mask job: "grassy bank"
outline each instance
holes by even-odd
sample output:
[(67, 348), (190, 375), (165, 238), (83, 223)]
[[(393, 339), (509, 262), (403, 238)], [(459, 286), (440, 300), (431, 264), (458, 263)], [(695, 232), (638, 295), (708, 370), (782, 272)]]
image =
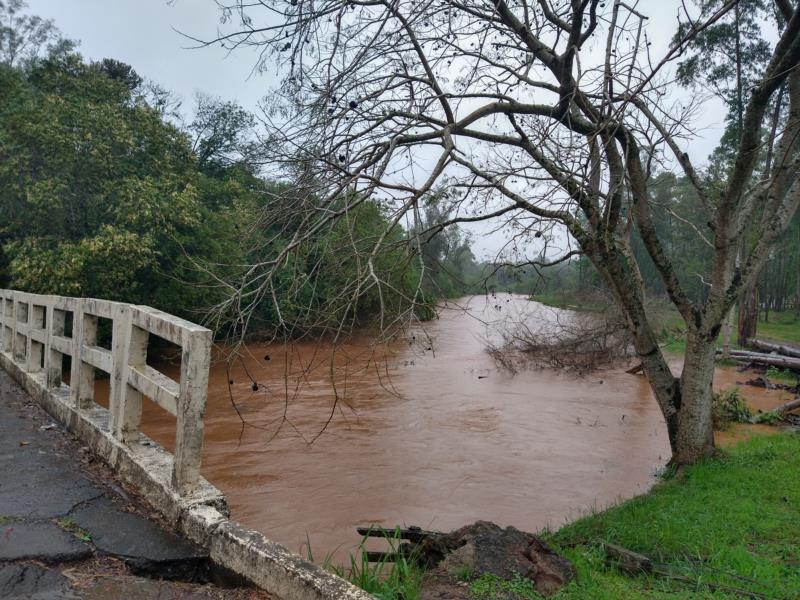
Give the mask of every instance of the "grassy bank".
[[(800, 345), (800, 320), (792, 310), (784, 312), (770, 312), (769, 321), (765, 321), (763, 312), (759, 316), (756, 336), (760, 339), (790, 343)], [(685, 337), (672, 335), (661, 339), (667, 352), (682, 354), (685, 349)], [(682, 330), (686, 328), (680, 316), (673, 307), (662, 307), (663, 316), (670, 320), (674, 327)], [(733, 327), (733, 338), (731, 346), (735, 349), (743, 348), (736, 343), (736, 334), (739, 320), (735, 317)], [(721, 332), (717, 342), (721, 347), (723, 339)]]
[[(743, 593), (726, 590), (723, 586), (779, 599), (800, 598), (800, 434), (782, 434), (757, 437), (725, 452), (721, 457), (698, 464), (677, 477), (657, 484), (651, 492), (603, 512), (577, 521), (547, 536), (548, 540), (576, 565), (579, 579), (554, 597), (558, 599), (650, 599), (741, 598)], [(646, 555), (659, 563), (659, 568), (683, 579), (644, 575), (630, 576), (606, 564), (603, 542), (613, 543)], [(520, 582), (504, 582), (485, 577), (470, 584), (476, 599), (503, 597), (499, 592), (514, 591), (518, 598), (539, 598)]]

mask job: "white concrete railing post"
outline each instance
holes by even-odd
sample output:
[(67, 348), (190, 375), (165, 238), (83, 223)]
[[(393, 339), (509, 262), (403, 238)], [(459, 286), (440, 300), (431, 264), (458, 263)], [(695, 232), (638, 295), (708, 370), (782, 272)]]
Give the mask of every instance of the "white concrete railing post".
[(120, 317), (118, 330), (115, 319), (114, 345), (113, 349), (115, 360), (115, 371), (112, 382), (114, 386), (111, 396), (115, 405), (115, 410), (112, 414), (112, 431), (117, 438), (126, 442), (133, 441), (138, 438), (142, 412), (143, 395), (141, 391), (130, 385), (130, 376), (131, 368), (142, 369), (146, 368), (147, 349), (149, 338), (149, 333), (133, 325), (131, 310), (129, 307)]
[(38, 304), (31, 301), (28, 304), (28, 329), (26, 341), (26, 357), (27, 361), (26, 368), (28, 372), (34, 373), (42, 371), (44, 364), (44, 352), (46, 341), (45, 321), (46, 317), (46, 305)]
[[(177, 421), (176, 444), (171, 480), (172, 488), (181, 496), (190, 493), (199, 483), (212, 334), (209, 330), (151, 308), (101, 300), (46, 296), (0, 289), (0, 351), (30, 376), (41, 377), (48, 390), (62, 387), (63, 356), (71, 356), (69, 403), (77, 409), (94, 408), (95, 369), (110, 375), (109, 404), (109, 421), (113, 436), (125, 443), (138, 441), (143, 401), (146, 397), (175, 416)], [(181, 347), (181, 372), (179, 383), (147, 365), (147, 348), (150, 334), (159, 336)], [(98, 323), (101, 318), (112, 322), (111, 350), (98, 346)], [(72, 337), (66, 337), (68, 313), (72, 313)]]
[(204, 432), (204, 421), (212, 340), (210, 330), (203, 331), (183, 332), (180, 389), (177, 408), (177, 423), (175, 447), (175, 460), (172, 479), (173, 487), (181, 491), (189, 491), (199, 478)]
[(11, 326), (11, 321), (13, 318), (13, 300), (8, 292), (2, 292), (0, 295), (0, 352), (11, 352), (13, 332)]
[(56, 348), (53, 338), (64, 336), (66, 327), (66, 312), (55, 307), (55, 303), (51, 301), (47, 306), (46, 323), (47, 321), (47, 337), (45, 353), (45, 369), (47, 385), (48, 389), (58, 388), (62, 382), (63, 360), (63, 353)]
[(27, 321), (27, 308), (23, 312), (21, 303), (15, 296), (12, 301), (13, 305), (12, 330), (12, 343), (11, 352), (14, 359), (18, 362), (24, 361), (24, 355), (26, 344), (26, 340), (19, 332), (21, 328), (22, 317), (25, 313), (25, 324)]
[(94, 366), (84, 361), (84, 347), (93, 346), (97, 343), (97, 317), (86, 313), (85, 310), (87, 299), (79, 299), (76, 304), (73, 314), (72, 351), (72, 360), (70, 381), (71, 395), (71, 400), (76, 407), (83, 408), (91, 405), (94, 399), (94, 383), (95, 379)]

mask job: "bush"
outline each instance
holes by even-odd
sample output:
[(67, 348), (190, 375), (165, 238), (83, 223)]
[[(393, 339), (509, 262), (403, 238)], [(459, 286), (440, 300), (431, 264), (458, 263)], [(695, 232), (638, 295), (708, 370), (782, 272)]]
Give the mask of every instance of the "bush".
[(720, 431), (728, 429), (731, 423), (747, 423), (751, 422), (753, 414), (747, 404), (746, 398), (741, 395), (738, 388), (735, 387), (713, 394), (712, 413), (713, 423), (714, 429)]

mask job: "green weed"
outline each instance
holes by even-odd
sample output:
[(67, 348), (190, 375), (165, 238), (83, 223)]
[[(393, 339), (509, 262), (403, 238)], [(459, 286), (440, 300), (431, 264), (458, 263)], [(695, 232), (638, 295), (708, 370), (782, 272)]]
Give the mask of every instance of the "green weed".
[[(420, 599), (424, 571), (417, 564), (413, 556), (409, 557), (399, 551), (400, 539), (396, 536), (384, 536), (389, 546), (388, 552), (396, 555), (395, 561), (386, 560), (373, 563), (368, 561), (365, 545), (370, 536), (364, 536), (355, 554), (350, 554), (348, 566), (332, 565), (331, 555), (327, 556), (322, 564), (323, 567), (370, 593), (380, 600), (416, 600)], [(310, 561), (314, 559), (310, 544), (307, 538), (307, 552)]]
[(773, 425), (780, 423), (783, 419), (782, 415), (775, 411), (768, 411), (758, 414), (755, 418), (755, 422), (762, 424)]
[(713, 395), (712, 406), (712, 413), (714, 430), (721, 431), (728, 429), (731, 423), (748, 423), (752, 421), (753, 414), (748, 406), (747, 401), (739, 392), (738, 386), (724, 390)]
[(475, 578), (475, 572), (473, 566), (464, 564), (459, 566), (455, 571), (454, 576), (460, 581), (469, 582)]
[(92, 542), (92, 535), (87, 531), (78, 526), (74, 519), (70, 518), (61, 518), (56, 520), (57, 525), (66, 531), (71, 533), (80, 540), (87, 542)]

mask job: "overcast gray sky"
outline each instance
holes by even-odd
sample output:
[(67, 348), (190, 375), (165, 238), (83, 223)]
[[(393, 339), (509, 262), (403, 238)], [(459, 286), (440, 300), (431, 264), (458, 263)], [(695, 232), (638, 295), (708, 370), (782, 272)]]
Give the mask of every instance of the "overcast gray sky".
[(170, 6), (166, 0), (28, 0), (30, 13), (53, 19), (65, 36), (81, 41), (80, 51), (88, 59), (114, 58), (132, 65), (140, 75), (153, 80), (176, 92), (189, 104), (195, 91), (199, 90), (237, 102), (254, 111), (258, 99), (265, 95), (275, 79), (263, 75), (249, 76), (254, 60), (253, 55), (244, 49), (229, 57), (219, 48), (189, 49), (192, 43), (174, 30), (212, 37), (217, 29), (219, 14), (213, 0), (178, 0)]
[[(251, 52), (242, 49), (229, 56), (220, 47), (191, 49), (192, 43), (178, 33), (175, 29), (201, 37), (212, 37), (218, 28), (219, 12), (213, 0), (176, 0), (171, 5), (165, 0), (28, 0), (31, 12), (54, 20), (65, 35), (81, 42), (80, 50), (86, 58), (94, 60), (109, 57), (129, 63), (142, 75), (176, 92), (188, 103), (196, 89), (239, 102), (246, 107), (254, 110), (257, 103), (277, 81), (277, 77), (268, 75), (249, 75), (256, 58)], [(676, 28), (680, 0), (642, 0), (637, 3), (650, 17), (648, 32), (652, 40), (654, 57), (665, 48)], [(691, 154), (696, 158), (708, 153), (716, 144), (724, 113), (712, 111), (703, 116), (701, 126), (709, 128), (699, 146), (693, 146)]]
[[(192, 43), (175, 30), (203, 38), (212, 38), (218, 29), (219, 13), (213, 0), (176, 0), (172, 3), (162, 0), (28, 0), (31, 13), (52, 19), (66, 36), (81, 41), (80, 51), (87, 59), (96, 60), (108, 57), (123, 61), (133, 66), (141, 76), (148, 78), (177, 93), (184, 102), (184, 111), (191, 111), (194, 91), (202, 91), (227, 100), (235, 100), (248, 109), (256, 111), (258, 101), (279, 81), (276, 74), (250, 74), (256, 58), (248, 49), (229, 55), (219, 47), (192, 49)], [(652, 56), (661, 58), (676, 28), (681, 0), (629, 0), (629, 4), (636, 5), (649, 16), (648, 33), (652, 42)], [(711, 104), (696, 121), (700, 137), (686, 149), (697, 163), (702, 163), (717, 143), (722, 130), (725, 111), (718, 102)], [(480, 258), (489, 257), (503, 242), (503, 234), (491, 234), (485, 224), (471, 229), (476, 236), (474, 247)], [(692, 92), (682, 91), (678, 95), (687, 95)]]

